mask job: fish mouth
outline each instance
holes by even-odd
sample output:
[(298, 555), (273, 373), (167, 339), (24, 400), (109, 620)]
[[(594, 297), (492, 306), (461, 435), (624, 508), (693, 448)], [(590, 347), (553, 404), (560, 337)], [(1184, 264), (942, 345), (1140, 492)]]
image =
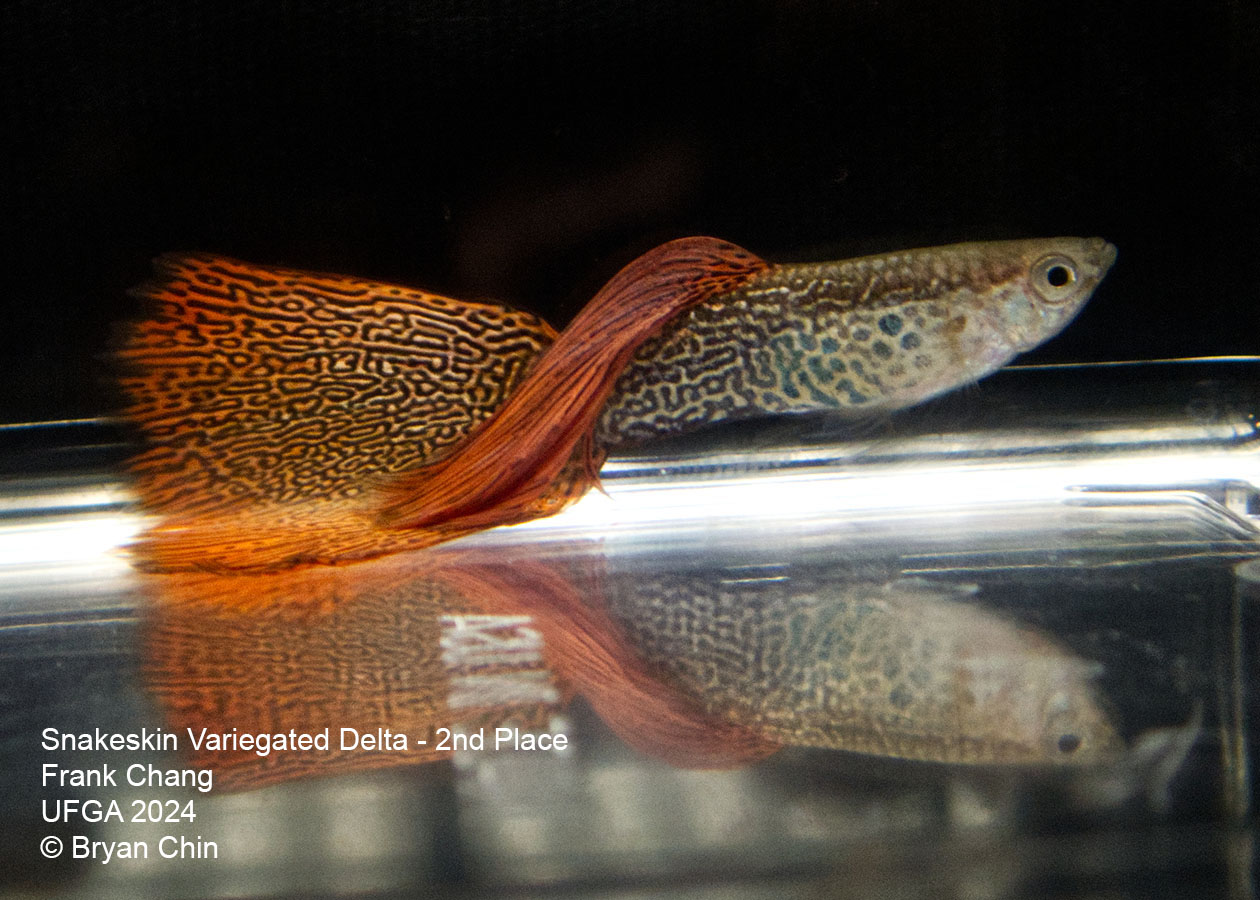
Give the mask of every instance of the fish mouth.
[(1099, 236), (1087, 240), (1088, 263), (1097, 270), (1095, 277), (1099, 282), (1105, 276), (1115, 262), (1118, 256), (1118, 251), (1117, 247)]

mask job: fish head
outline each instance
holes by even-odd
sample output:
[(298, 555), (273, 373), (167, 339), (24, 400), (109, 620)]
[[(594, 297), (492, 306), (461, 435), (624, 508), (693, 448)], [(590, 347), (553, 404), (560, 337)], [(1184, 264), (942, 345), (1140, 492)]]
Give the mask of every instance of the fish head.
[(1037, 732), (1037, 742), (1041, 759), (1054, 764), (1075, 765), (1091, 765), (1111, 761), (1124, 751), (1125, 746), (1096, 695), (1078, 682), (1066, 690), (1052, 690), (1046, 695), (1042, 711), (1042, 726)]
[(989, 307), (987, 311), (1007, 350), (1014, 354), (1029, 351), (1062, 331), (1078, 314), (1115, 261), (1117, 252), (1114, 246), (1099, 238), (1053, 238), (1041, 240), (1019, 241), (992, 245), (995, 251), (1014, 257), (1015, 273), (1007, 282), (996, 285), (989, 292)]
[(940, 719), (956, 728), (958, 746), (967, 748), (963, 762), (1044, 766), (1093, 766), (1110, 762), (1125, 753), (1125, 745), (1117, 731), (1109, 703), (1098, 681), (1106, 672), (1102, 663), (1078, 654), (1049, 633), (972, 602), (920, 603), (916, 626), (931, 637), (934, 653), (925, 655), (923, 664), (939, 672), (939, 686), (932, 692), (940, 706)]
[(1116, 248), (1100, 238), (1055, 238), (972, 244), (953, 265), (954, 277), (959, 284), (958, 302), (949, 310), (951, 316), (942, 331), (946, 341), (952, 341), (959, 361), (977, 379), (1059, 334), (1080, 312), (1115, 261)]
[(1094, 685), (1102, 667), (1073, 655), (1036, 632), (1006, 627), (995, 622), (997, 630), (987, 636), (1006, 646), (984, 648), (963, 661), (958, 674), (965, 675), (966, 688), (963, 718), (980, 734), (989, 733), (992, 758), (985, 761), (1046, 765), (1088, 766), (1108, 762), (1124, 751), (1124, 745)]
[(863, 376), (877, 384), (885, 407), (899, 409), (984, 377), (1019, 355), (1038, 346), (1061, 332), (1083, 308), (1116, 259), (1116, 248), (1100, 238), (1056, 238), (960, 244), (900, 253), (881, 266), (884, 295), (866, 313), (874, 326), (859, 333), (873, 332), (878, 342), (872, 354), (861, 355)]

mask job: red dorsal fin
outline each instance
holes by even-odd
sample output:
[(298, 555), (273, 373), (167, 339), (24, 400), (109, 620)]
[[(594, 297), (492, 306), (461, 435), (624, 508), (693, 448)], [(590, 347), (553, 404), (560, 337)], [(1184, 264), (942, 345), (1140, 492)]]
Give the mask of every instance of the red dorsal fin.
[[(638, 348), (674, 316), (708, 298), (734, 289), (768, 265), (762, 260), (737, 246), (713, 238), (697, 237), (673, 241), (651, 250), (622, 269), (573, 320), (499, 411), (463, 443), (437, 461), (397, 477), (384, 487), (380, 511), (383, 522), (398, 528), (487, 526), (536, 517), (541, 504), (549, 509), (582, 494), (588, 485), (573, 473), (594, 473), (599, 463), (591, 457), (589, 433), (620, 372)], [(557, 492), (556, 482), (567, 473), (571, 488)]]
[(300, 564), (368, 557), (435, 542), (450, 534), (385, 532), (365, 504), (365, 487), (371, 480), (411, 469), (453, 445), (493, 413), (555, 334), (538, 318), (494, 304), (463, 302), (391, 284), (254, 265), (207, 255), (165, 256), (157, 262), (157, 278), (136, 291), (153, 305), (151, 318), (129, 328), (118, 354), (123, 370), (120, 381), (130, 401), (124, 415), (138, 426), (149, 446), (131, 462), (137, 488), (146, 508), (162, 517), (140, 546), (142, 564), (157, 570), (281, 569)]

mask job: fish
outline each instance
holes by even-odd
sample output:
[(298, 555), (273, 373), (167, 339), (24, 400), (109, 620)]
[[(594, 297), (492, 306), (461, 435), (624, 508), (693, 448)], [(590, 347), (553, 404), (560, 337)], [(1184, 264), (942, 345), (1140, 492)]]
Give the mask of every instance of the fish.
[(710, 573), (638, 574), (609, 583), (605, 595), (611, 616), (623, 628), (624, 640), (661, 678), (697, 700), (706, 715), (736, 724), (783, 745), (825, 748), (886, 757), (964, 765), (1096, 766), (1116, 760), (1125, 747), (1094, 681), (1102, 667), (1081, 658), (1049, 636), (971, 601), (965, 589), (913, 579), (879, 582), (800, 572), (781, 580), (716, 578)]
[(135, 565), (146, 571), (276, 572), (309, 566), (345, 564), (439, 544), (477, 531), (555, 514), (594, 487), (605, 456), (621, 447), (746, 415), (902, 408), (981, 377), (1061, 331), (1086, 302), (1115, 259), (1115, 247), (1095, 237), (958, 244), (831, 263), (775, 264), (717, 238), (695, 237), (666, 242), (623, 267), (562, 332), (531, 314), (492, 302), (466, 301), (370, 280), (257, 265), (199, 253), (159, 258), (154, 279), (136, 290), (149, 315), (125, 328), (115, 350), (127, 419), (146, 445), (129, 463), (136, 492), (155, 521), (135, 547)]

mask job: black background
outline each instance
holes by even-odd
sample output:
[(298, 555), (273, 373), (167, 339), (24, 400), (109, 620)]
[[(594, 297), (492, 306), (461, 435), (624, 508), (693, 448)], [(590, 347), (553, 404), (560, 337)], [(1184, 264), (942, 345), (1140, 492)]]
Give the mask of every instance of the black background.
[(772, 260), (834, 258), (932, 243), (1057, 234), (1100, 234), (1120, 246), (1120, 262), (1079, 321), (1035, 357), (1057, 361), (1255, 352), (1260, 311), (1256, 90), (1260, 77), (1257, 5), (1246, 2), (845, 2), (343, 2), (225, 4), (190, 0), (106, 3), (39, 0), (0, 8), (0, 286), (0, 422), (107, 413), (111, 400), (102, 359), (113, 322), (136, 311), (125, 289), (147, 277), (150, 258), (164, 251), (202, 249), (255, 261), (393, 280), (463, 297), (495, 297), (563, 324), (617, 267), (659, 241), (696, 232), (728, 238)]

